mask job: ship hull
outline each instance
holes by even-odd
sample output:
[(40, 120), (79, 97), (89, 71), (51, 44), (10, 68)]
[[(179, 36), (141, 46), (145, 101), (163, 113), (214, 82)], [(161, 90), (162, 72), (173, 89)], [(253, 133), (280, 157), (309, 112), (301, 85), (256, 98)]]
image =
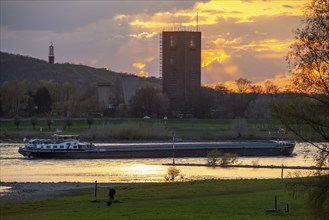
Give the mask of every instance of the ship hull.
[(98, 159), (115, 158), (119, 159), (128, 158), (157, 158), (178, 157), (176, 158), (185, 157), (206, 157), (208, 153), (213, 150), (217, 150), (223, 153), (229, 153), (236, 154), (239, 156), (290, 156), (294, 149), (295, 143), (290, 142), (285, 144), (278, 144), (274, 142), (224, 142), (211, 143), (203, 142), (195, 143), (172, 143), (148, 144), (114, 144), (106, 146), (100, 146), (90, 150), (36, 150), (19, 149), (19, 153), (26, 157), (35, 158), (45, 158), (68, 159)]

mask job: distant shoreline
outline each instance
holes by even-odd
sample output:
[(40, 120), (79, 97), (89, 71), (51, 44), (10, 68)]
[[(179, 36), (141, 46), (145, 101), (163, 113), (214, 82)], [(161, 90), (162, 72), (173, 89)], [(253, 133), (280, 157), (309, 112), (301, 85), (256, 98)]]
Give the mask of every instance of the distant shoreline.
[[(222, 165), (217, 165), (199, 164), (180, 163), (175, 163), (175, 166), (200, 166), (204, 167), (204, 166), (208, 167), (212, 167), (231, 168), (253, 168), (260, 169), (258, 168), (275, 169), (288, 169), (307, 170), (329, 170), (329, 167), (325, 167), (307, 166), (288, 166), (270, 165), (243, 165), (239, 164), (235, 165), (234, 164)], [(165, 164), (161, 164), (167, 166), (172, 166), (172, 164), (167, 163)]]

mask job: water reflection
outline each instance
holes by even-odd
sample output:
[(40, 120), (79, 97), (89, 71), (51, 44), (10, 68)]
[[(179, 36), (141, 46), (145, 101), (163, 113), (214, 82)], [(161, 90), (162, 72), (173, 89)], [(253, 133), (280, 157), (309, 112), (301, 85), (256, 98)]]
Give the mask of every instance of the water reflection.
[[(60, 182), (64, 181), (71, 182), (92, 182), (96, 180), (99, 182), (160, 182), (165, 181), (165, 177), (168, 167), (161, 164), (171, 163), (173, 158), (153, 159), (96, 159), (90, 160), (86, 159), (74, 160), (44, 159), (24, 159), (17, 151), (20, 144), (0, 144), (1, 181), (6, 182)], [(182, 175), (187, 179), (208, 179), (219, 178), (223, 179), (242, 178), (281, 178), (281, 169), (219, 168), (196, 166), (197, 167), (185, 166), (179, 166)], [(271, 165), (300, 166), (313, 166), (312, 153), (306, 154), (303, 144), (297, 144), (295, 151), (295, 156), (291, 157), (240, 157), (238, 163), (244, 164)], [(176, 163), (205, 164), (205, 158), (176, 158)], [(291, 170), (285, 169), (283, 177), (287, 177)]]

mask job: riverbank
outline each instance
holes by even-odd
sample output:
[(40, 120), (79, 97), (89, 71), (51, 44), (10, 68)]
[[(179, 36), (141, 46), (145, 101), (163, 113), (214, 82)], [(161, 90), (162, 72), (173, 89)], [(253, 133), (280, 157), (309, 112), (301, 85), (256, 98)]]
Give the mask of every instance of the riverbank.
[[(301, 170), (329, 170), (329, 167), (325, 167), (309, 166), (297, 166), (269, 165), (254, 165), (234, 164), (217, 165), (204, 164), (200, 164), (182, 163), (175, 163), (175, 166), (200, 167), (212, 167), (231, 168), (244, 168), (261, 169), (259, 168), (268, 169), (282, 169)], [(170, 163), (164, 163), (166, 164), (161, 164), (167, 166), (171, 166), (174, 164)]]
[[(53, 134), (57, 132), (64, 134), (79, 134), (82, 140), (94, 142), (105, 141), (105, 142), (118, 141), (148, 141), (171, 140), (174, 132), (176, 138), (186, 141), (209, 140), (229, 140), (233, 139), (246, 140), (253, 140), (258, 139), (265, 140), (282, 138), (282, 134), (278, 132), (282, 125), (278, 120), (258, 120), (250, 119), (245, 121), (245, 131), (239, 135), (234, 127), (235, 119), (182, 119), (172, 118), (165, 121), (162, 119), (152, 119), (130, 118), (125, 119), (119, 118), (105, 118), (95, 119), (90, 128), (85, 119), (73, 119), (71, 127), (66, 127), (65, 123), (65, 119), (53, 119), (53, 123), (49, 129), (45, 119), (40, 118), (34, 129), (29, 118), (22, 120), (18, 128), (12, 119), (0, 119), (2, 126), (0, 129), (0, 141), (10, 142), (14, 141), (18, 142), (22, 141), (24, 137), (35, 138), (48, 138)], [(284, 138), (291, 139), (297, 138), (288, 132)]]
[[(23, 200), (9, 200), (5, 201), (1, 198), (1, 219), (44, 219), (66, 219), (69, 215), (70, 219), (227, 219), (275, 219), (279, 218), (290, 219), (312, 219), (304, 197), (294, 199), (292, 195), (285, 190), (287, 180), (205, 180), (203, 181), (132, 184), (123, 185), (108, 183), (100, 184), (97, 193), (97, 201), (93, 203), (94, 197), (93, 183), (23, 183), (16, 185), (16, 183), (2, 183), (22, 191), (27, 194), (35, 195)], [(108, 196), (108, 187), (115, 187), (116, 192), (115, 198), (117, 202), (110, 207), (107, 206)], [(267, 213), (266, 209), (274, 209), (274, 196), (278, 197), (278, 208), (282, 211), (275, 213)], [(283, 211), (287, 203), (290, 208), (289, 212)]]
[[(52, 182), (0, 182), (0, 190), (1, 188), (0, 194), (1, 202), (27, 201), (34, 200), (44, 199), (58, 197), (65, 195), (70, 195), (69, 190), (74, 190), (90, 188), (94, 187), (95, 183), (68, 182), (60, 182), (56, 183)], [(97, 187), (108, 188), (115, 187), (121, 185), (125, 185), (129, 183), (97, 183)]]

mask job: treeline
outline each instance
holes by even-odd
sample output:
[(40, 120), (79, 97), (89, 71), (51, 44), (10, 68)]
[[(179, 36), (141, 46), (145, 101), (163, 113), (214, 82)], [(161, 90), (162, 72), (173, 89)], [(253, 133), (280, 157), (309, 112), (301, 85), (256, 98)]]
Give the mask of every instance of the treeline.
[(83, 114), (90, 112), (97, 112), (101, 110), (98, 101), (97, 92), (95, 87), (86, 88), (86, 89), (82, 91), (73, 84), (69, 82), (67, 82), (60, 84), (52, 80), (47, 81), (41, 80), (35, 83), (29, 83), (25, 81), (12, 81), (4, 83), (1, 87), (1, 97), (0, 102), (1, 108), (0, 117), (12, 117), (16, 116), (29, 117), (37, 115), (42, 116), (74, 117)]
[(130, 115), (141, 117), (147, 115), (147, 116), (158, 117), (168, 116), (190, 118), (190, 117), (201, 118), (242, 118), (265, 119), (269, 119), (273, 117), (272, 104), (275, 99), (282, 99), (284, 93), (280, 92), (279, 88), (268, 80), (263, 86), (251, 84), (253, 83), (246, 79), (241, 78), (235, 81), (236, 85), (237, 91), (233, 91), (229, 89), (222, 84), (217, 85), (213, 88), (206, 87), (202, 87), (199, 94), (195, 94), (191, 97), (183, 104), (184, 108), (177, 110), (172, 110), (168, 98), (158, 90), (151, 88), (143, 88), (139, 90), (133, 98), (130, 107)]
[(220, 118), (242, 118), (269, 119), (273, 117), (272, 107), (271, 106), (274, 99), (279, 99), (283, 96), (274, 85), (269, 82), (264, 88), (257, 87), (256, 90), (249, 80), (241, 79), (236, 81), (239, 92), (233, 92), (229, 90), (223, 85), (219, 85), (214, 88), (202, 87), (201, 92), (189, 100), (179, 112), (173, 112), (170, 108), (169, 98), (158, 89), (151, 87), (144, 87), (138, 90), (131, 100), (128, 107), (123, 104), (122, 92), (118, 92), (111, 94), (110, 98), (111, 108), (104, 109), (104, 103), (99, 102), (97, 89), (94, 85), (82, 90), (70, 82), (66, 82), (62, 84), (52, 80), (41, 80), (35, 83), (29, 83), (25, 81), (12, 81), (4, 83), (0, 88), (1, 96), (0, 102), (1, 108), (0, 113), (1, 117), (10, 118), (17, 116), (26, 117), (38, 116), (43, 117), (79, 117), (98, 116), (121, 117), (145, 117), (145, 116), (162, 118), (165, 116), (171, 117)]

